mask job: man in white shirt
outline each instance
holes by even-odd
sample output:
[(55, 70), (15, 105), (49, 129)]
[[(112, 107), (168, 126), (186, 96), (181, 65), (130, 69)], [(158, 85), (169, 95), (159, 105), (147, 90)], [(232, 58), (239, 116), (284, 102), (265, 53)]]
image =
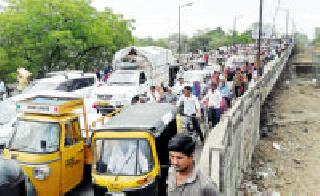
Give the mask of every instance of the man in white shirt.
[(179, 96), (180, 95), (182, 95), (182, 92), (185, 86), (184, 79), (181, 77), (180, 76), (178, 83), (176, 83), (176, 85), (174, 87), (174, 93)]
[(3, 81), (0, 81), (0, 100), (3, 100), (5, 96), (6, 92), (6, 88)]
[(156, 87), (155, 86), (151, 86), (150, 89), (150, 90), (147, 94), (147, 96), (149, 100), (149, 102), (159, 102), (160, 100), (160, 94), (156, 91)]
[(180, 96), (180, 97), (176, 104), (179, 107), (183, 101), (184, 108), (183, 109), (183, 115), (187, 116), (192, 117), (192, 123), (195, 130), (199, 135), (201, 141), (204, 141), (204, 138), (200, 128), (198, 120), (200, 119), (200, 104), (198, 100), (195, 96), (193, 96), (191, 92), (192, 90), (190, 86), (185, 86), (183, 92), (184, 92), (182, 96)]
[(222, 96), (218, 89), (217, 91), (217, 86), (216, 84), (212, 84), (212, 86), (209, 90), (207, 94), (203, 99), (203, 101), (206, 100), (208, 100), (208, 109), (209, 107), (208, 121), (211, 121), (213, 127), (219, 122), (220, 118), (221, 111), (220, 106), (221, 100), (222, 102)]

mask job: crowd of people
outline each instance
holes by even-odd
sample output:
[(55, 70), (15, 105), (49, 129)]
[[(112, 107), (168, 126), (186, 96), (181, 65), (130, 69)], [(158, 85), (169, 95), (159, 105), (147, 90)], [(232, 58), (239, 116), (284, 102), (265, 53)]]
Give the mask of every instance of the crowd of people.
[[(234, 68), (226, 67), (223, 63), (219, 63), (220, 70), (213, 73), (208, 81), (204, 84), (208, 87), (206, 92), (202, 97), (190, 96), (191, 88), (190, 86), (183, 87), (183, 80), (181, 77), (174, 88), (178, 92), (183, 92), (178, 99), (177, 106), (181, 100), (189, 99), (195, 103), (190, 105), (184, 110), (190, 113), (198, 113), (199, 106), (199, 102), (205, 105), (209, 112), (208, 119), (213, 127), (219, 122), (221, 114), (232, 106), (232, 101), (243, 95), (257, 80), (257, 79), (263, 75), (264, 68), (268, 62), (281, 55), (281, 51), (277, 50), (276, 54), (269, 51), (263, 51), (269, 55), (264, 55), (259, 67), (254, 63), (250, 62), (246, 62), (239, 66), (235, 66)], [(168, 176), (167, 183), (168, 188), (167, 192), (169, 196), (178, 195), (219, 195), (218, 191), (214, 182), (208, 177), (200, 172), (199, 168), (196, 168), (194, 162), (194, 143), (191, 137), (183, 134), (178, 134), (170, 141), (168, 146), (171, 165)], [(189, 106), (193, 105), (193, 109)]]
[[(200, 81), (195, 81), (191, 84), (186, 84), (182, 74), (178, 78), (174, 86), (170, 87), (158, 86), (151, 86), (145, 97), (136, 97), (132, 103), (159, 102), (171, 103), (180, 106), (183, 102), (183, 107), (182, 115), (191, 116), (194, 129), (200, 137), (201, 141), (203, 141), (204, 137), (200, 129), (199, 122), (199, 118), (208, 118), (209, 126), (212, 128), (216, 126), (220, 120), (221, 115), (231, 107), (235, 100), (242, 96), (248, 89), (254, 85), (258, 78), (262, 76), (264, 72), (264, 68), (268, 62), (280, 56), (284, 48), (276, 47), (265, 47), (261, 56), (260, 66), (258, 67), (256, 62), (247, 60), (242, 62), (235, 62), (231, 65), (227, 65), (225, 60), (218, 63), (219, 70), (214, 70), (210, 76), (205, 78), (200, 84), (203, 87), (198, 87)], [(181, 72), (189, 70), (202, 69), (211, 65), (207, 65), (206, 62), (209, 58), (205, 55), (201, 55), (207, 58), (200, 62), (195, 62), (189, 61), (186, 63), (182, 63)], [(240, 47), (237, 48), (233, 47), (225, 52), (229, 58), (231, 53), (236, 55), (249, 56), (249, 52), (242, 54), (244, 53), (238, 52), (244, 49)], [(195, 65), (204, 62), (205, 62), (205, 66)], [(197, 92), (200, 88), (205, 90), (201, 93)], [(203, 110), (205, 110), (207, 115), (205, 117)], [(251, 52), (255, 50), (255, 48), (251, 48)]]

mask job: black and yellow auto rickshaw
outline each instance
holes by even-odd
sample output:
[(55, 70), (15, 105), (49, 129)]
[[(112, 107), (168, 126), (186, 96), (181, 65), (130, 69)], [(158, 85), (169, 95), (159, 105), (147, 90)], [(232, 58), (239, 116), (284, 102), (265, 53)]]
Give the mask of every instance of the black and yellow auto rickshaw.
[(168, 142), (177, 132), (176, 119), (176, 107), (170, 104), (162, 103), (147, 103), (128, 106), (119, 114), (110, 120), (105, 127), (94, 131), (92, 136), (93, 148), (92, 179), (95, 195), (106, 195), (110, 194), (123, 195), (133, 195), (137, 196), (142, 195), (165, 195), (166, 187), (165, 181), (167, 176), (169, 162), (168, 149)]

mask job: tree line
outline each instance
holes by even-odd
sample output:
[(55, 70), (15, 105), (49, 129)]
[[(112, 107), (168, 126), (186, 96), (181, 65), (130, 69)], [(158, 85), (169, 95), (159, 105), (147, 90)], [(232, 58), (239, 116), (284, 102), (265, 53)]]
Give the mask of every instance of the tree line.
[[(196, 34), (191, 37), (189, 37), (183, 34), (180, 37), (181, 46), (181, 50), (183, 53), (188, 52), (194, 52), (198, 50), (207, 51), (211, 49), (215, 49), (219, 47), (224, 46), (241, 43), (253, 43), (254, 41), (251, 34), (251, 30), (248, 30), (243, 33), (236, 32), (228, 32), (224, 31), (221, 27), (218, 27), (214, 29), (209, 29), (197, 32)], [(152, 39), (151, 37), (136, 39), (136, 46), (145, 46), (154, 45), (163, 47), (168, 48), (173, 48), (178, 49), (178, 34), (172, 34), (168, 38)]]
[(16, 68), (23, 67), (32, 72), (34, 77), (41, 77), (46, 73), (54, 70), (77, 69), (88, 71), (111, 60), (115, 51), (132, 44), (134, 41), (131, 30), (132, 26), (132, 21), (124, 19), (121, 15), (114, 14), (111, 9), (107, 8), (102, 11), (98, 11), (90, 5), (90, 0), (8, 0), (7, 5), (0, 13), (0, 79), (4, 79), (7, 82), (12, 82), (16, 80)]

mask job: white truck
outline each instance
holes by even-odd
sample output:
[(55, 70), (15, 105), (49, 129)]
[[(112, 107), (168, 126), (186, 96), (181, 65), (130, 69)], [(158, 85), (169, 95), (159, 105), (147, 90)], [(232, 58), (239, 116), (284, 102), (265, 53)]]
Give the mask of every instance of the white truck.
[(96, 89), (96, 101), (94, 105), (99, 112), (108, 113), (113, 111), (118, 108), (120, 108), (125, 105), (130, 105), (133, 98), (144, 94), (148, 91), (150, 86), (159, 86), (162, 84), (166, 86), (168, 85), (169, 77), (169, 68), (174, 62), (173, 56), (171, 51), (160, 47), (137, 47), (133, 46), (122, 49), (115, 54), (113, 62), (113, 69), (114, 71), (111, 75), (106, 84)]
[(171, 50), (166, 49), (159, 47), (152, 46), (146, 47), (138, 47), (132, 46), (123, 49), (115, 53), (113, 63), (113, 69), (116, 70), (139, 70), (144, 72), (147, 80), (150, 85), (159, 86), (163, 83), (164, 84), (168, 83), (169, 73), (169, 66), (174, 64), (174, 59)]

